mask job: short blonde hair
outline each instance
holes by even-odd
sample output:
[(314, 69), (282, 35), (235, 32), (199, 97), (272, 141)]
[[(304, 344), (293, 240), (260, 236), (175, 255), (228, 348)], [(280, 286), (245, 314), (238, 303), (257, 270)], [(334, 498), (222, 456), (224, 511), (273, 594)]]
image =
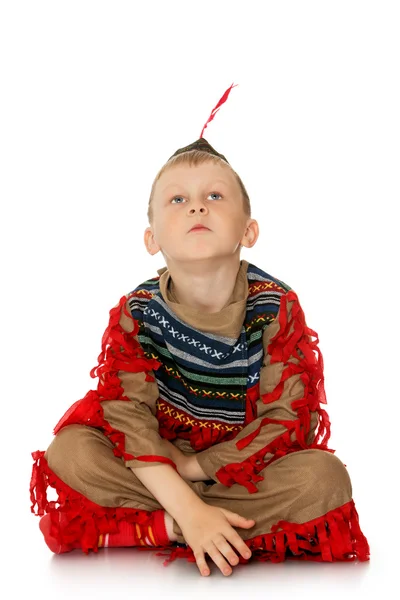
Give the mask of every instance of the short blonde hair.
[(174, 156), (166, 162), (157, 174), (152, 185), (148, 206), (147, 215), (150, 226), (153, 220), (152, 207), (152, 203), (155, 187), (157, 182), (163, 173), (173, 166), (185, 164), (183, 165), (196, 166), (202, 164), (208, 161), (217, 164), (223, 165), (231, 170), (235, 177), (242, 194), (244, 212), (250, 219), (251, 215), (251, 208), (249, 196), (243, 183), (240, 177), (230, 165), (221, 158), (208, 152), (197, 150), (190, 150)]

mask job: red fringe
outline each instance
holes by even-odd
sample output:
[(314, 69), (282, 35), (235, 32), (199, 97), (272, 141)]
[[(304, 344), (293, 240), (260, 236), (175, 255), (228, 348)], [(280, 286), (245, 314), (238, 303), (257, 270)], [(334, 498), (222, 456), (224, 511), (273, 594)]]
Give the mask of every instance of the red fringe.
[(171, 415), (171, 411), (164, 408), (159, 410), (157, 414), (157, 418), (159, 422), (159, 432), (162, 437), (169, 440), (173, 440), (178, 437), (190, 441), (191, 446), (195, 452), (200, 452), (217, 444), (234, 439), (246, 424), (257, 418), (257, 400), (259, 397), (259, 381), (256, 384), (248, 388), (246, 392), (245, 406), (246, 410), (245, 423), (233, 426), (227, 426), (226, 422), (215, 420), (212, 427), (207, 427), (200, 419), (196, 419), (191, 415), (182, 409), (179, 410), (180, 416), (183, 415), (181, 420)]
[[(260, 535), (244, 541), (252, 552), (252, 556), (248, 561), (239, 555), (239, 563), (243, 564), (255, 560), (263, 562), (268, 561), (277, 563), (286, 560), (300, 560), (321, 562), (356, 561), (369, 561), (370, 551), (368, 543), (360, 528), (358, 515), (353, 499), (351, 501), (329, 512), (322, 516), (302, 524), (280, 521), (272, 527), (271, 533)], [(180, 547), (169, 547), (170, 557), (164, 562), (164, 566), (178, 558), (186, 558), (188, 562), (196, 562), (192, 549)], [(157, 556), (165, 556), (167, 555), (157, 551)]]
[[(118, 532), (118, 523), (123, 520), (133, 523), (137, 523), (146, 527), (152, 524), (152, 512), (140, 509), (116, 507), (103, 507), (91, 501), (70, 487), (59, 478), (55, 474), (49, 467), (42, 451), (38, 451), (31, 454), (35, 461), (33, 467), (30, 485), (31, 512), (37, 515), (42, 515), (50, 512), (51, 520), (51, 535), (62, 545), (72, 545), (76, 542), (80, 543), (84, 553), (88, 554), (90, 550), (98, 553), (98, 542), (100, 534), (113, 533)], [(48, 501), (46, 491), (49, 486), (55, 488), (58, 496), (57, 501)], [(67, 525), (61, 528), (57, 512), (63, 512), (67, 518)], [(167, 546), (154, 546), (158, 549), (171, 547)], [(35, 504), (37, 504), (37, 512), (35, 513)]]
[[(281, 296), (279, 315), (280, 328), (269, 344), (267, 350), (271, 357), (271, 363), (282, 362), (286, 365), (282, 372), (281, 379), (272, 392), (261, 395), (262, 401), (266, 404), (276, 401), (281, 397), (284, 387), (284, 382), (295, 374), (300, 373), (304, 388), (304, 397), (290, 403), (298, 416), (296, 420), (275, 420), (267, 417), (262, 419), (258, 428), (235, 444), (240, 451), (250, 444), (257, 436), (265, 425), (273, 423), (285, 426), (287, 431), (243, 462), (230, 464), (220, 468), (216, 473), (220, 482), (230, 488), (235, 482), (247, 488), (250, 493), (256, 493), (258, 489), (256, 483), (265, 478), (257, 474), (275, 460), (286, 454), (308, 448), (322, 449), (334, 453), (335, 451), (328, 448), (327, 443), (330, 437), (330, 422), (327, 412), (320, 407), (320, 403), (327, 404), (324, 386), (324, 368), (322, 355), (318, 346), (319, 340), (317, 333), (308, 327), (296, 293), (292, 290)], [(310, 431), (311, 413), (317, 411), (319, 423), (314, 440), (311, 444), (307, 444), (306, 439)], [(293, 301), (290, 322), (288, 319), (287, 302)], [(263, 458), (268, 452), (275, 455), (266, 463)], [(296, 364), (288, 360), (293, 357), (300, 361)], [(291, 439), (291, 433), (295, 433), (295, 440)], [(314, 353), (315, 349), (318, 354), (318, 359)], [(313, 342), (311, 336), (317, 337)], [(293, 332), (289, 333), (293, 324)]]
[[(118, 531), (118, 522), (123, 520), (148, 526), (152, 518), (152, 512), (134, 508), (103, 507), (91, 501), (71, 488), (59, 478), (55, 474), (49, 467), (42, 451), (31, 453), (35, 461), (30, 485), (31, 511), (37, 515), (50, 513), (52, 522), (51, 535), (62, 545), (72, 544), (78, 541), (84, 553), (98, 552), (99, 535)], [(353, 500), (311, 521), (301, 524), (281, 520), (271, 528), (271, 533), (260, 535), (244, 541), (252, 552), (251, 560), (281, 562), (287, 559), (334, 562), (338, 561), (369, 560), (369, 548), (368, 543), (359, 526), (359, 518)], [(170, 545), (153, 547), (143, 546), (136, 546), (139, 551), (160, 550), (169, 552), (169, 558), (163, 563), (166, 567), (177, 558), (186, 558), (188, 562), (196, 562), (192, 549)], [(48, 501), (46, 491), (49, 485), (55, 489), (58, 497), (56, 501)], [(58, 517), (59, 510), (67, 516), (67, 525), (61, 530)], [(239, 555), (239, 563), (250, 562)], [(161, 552), (157, 552), (156, 556), (167, 556)]]
[[(125, 460), (141, 460), (147, 462), (160, 462), (171, 465), (177, 471), (175, 463), (165, 456), (147, 455), (135, 456), (125, 451), (125, 434), (113, 428), (104, 418), (104, 412), (100, 402), (110, 400), (133, 401), (125, 395), (118, 373), (119, 370), (130, 372), (146, 372), (146, 381), (154, 381), (154, 377), (149, 374), (150, 370), (159, 368), (161, 362), (146, 357), (140, 343), (134, 338), (139, 330), (138, 321), (132, 317), (126, 306), (128, 296), (124, 295), (116, 306), (110, 310), (109, 323), (102, 337), (102, 350), (98, 357), (98, 365), (91, 370), (89, 375), (93, 378), (99, 377), (97, 390), (91, 390), (81, 399), (75, 402), (66, 412), (57, 424), (53, 432), (55, 436), (64, 426), (72, 424), (82, 424), (101, 429), (114, 445), (113, 452), (117, 457), (121, 457)], [(122, 312), (132, 321), (132, 332), (126, 332), (120, 324)]]

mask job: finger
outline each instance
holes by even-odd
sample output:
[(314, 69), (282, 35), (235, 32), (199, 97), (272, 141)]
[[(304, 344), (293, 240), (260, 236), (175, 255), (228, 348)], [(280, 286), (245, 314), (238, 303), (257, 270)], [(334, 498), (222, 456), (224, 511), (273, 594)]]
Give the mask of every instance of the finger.
[(225, 556), (231, 565), (235, 565), (238, 564), (239, 560), (237, 555), (232, 548), (225, 538), (220, 541), (221, 542), (216, 543), (216, 546), (223, 556)]
[(231, 526), (236, 527), (249, 527), (254, 526), (255, 522), (255, 520), (253, 519), (249, 519), (243, 516), (236, 513), (233, 513), (229, 516), (234, 517), (234, 519), (230, 518), (228, 520)]
[(208, 576), (210, 572), (209, 568), (207, 564), (203, 553), (199, 554), (195, 555), (197, 565), (202, 576)]
[(225, 560), (222, 555), (214, 544), (213, 546), (209, 546), (205, 548), (207, 552), (211, 558), (221, 571), (222, 574), (226, 576), (231, 574), (232, 570), (229, 564)]
[(253, 519), (249, 519), (242, 516), (238, 515), (240, 520), (246, 525), (244, 526), (249, 526), (249, 524), (254, 524), (255, 522), (255, 520)]
[(247, 561), (251, 556), (251, 551), (237, 532), (233, 528), (231, 531), (227, 531), (225, 535), (226, 538), (233, 547), (238, 550), (238, 551)]

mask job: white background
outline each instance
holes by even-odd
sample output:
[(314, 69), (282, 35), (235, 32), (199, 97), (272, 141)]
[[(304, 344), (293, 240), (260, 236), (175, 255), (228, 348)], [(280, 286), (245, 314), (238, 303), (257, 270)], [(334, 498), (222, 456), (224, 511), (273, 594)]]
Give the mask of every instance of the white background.
[[(377, 596), (397, 597), (399, 517), (395, 486), (398, 482), (399, 257), (398, 234), (400, 107), (399, 70), (399, 3), (386, 1), (171, 1), (7, 1), (0, 4), (1, 297), (2, 463), (1, 493), (2, 535), (1, 554), (2, 588), (10, 587), (6, 597), (54, 598), (169, 597), (190, 590), (191, 598), (250, 595), (285, 598)], [(150, 257), (143, 243), (148, 198), (155, 173), (177, 149), (197, 140), (212, 109), (231, 83), (237, 84), (203, 135), (230, 163), (244, 180), (261, 233), (255, 247), (242, 250), (242, 257), (289, 284), (297, 292), (309, 326), (318, 333), (325, 364), (325, 384), (332, 427), (331, 446), (348, 467), (361, 526), (372, 548), (369, 563), (260, 563), (235, 567), (232, 576), (225, 578), (214, 564), (210, 578), (201, 578), (196, 565), (179, 559), (164, 569), (163, 558), (131, 549), (115, 549), (87, 556), (77, 551), (56, 557), (46, 546), (38, 527), (39, 518), (30, 512), (29, 490), (33, 451), (46, 449), (52, 438), (52, 429), (68, 407), (97, 385), (88, 373), (96, 364), (110, 309), (124, 295), (165, 265), (161, 253)]]

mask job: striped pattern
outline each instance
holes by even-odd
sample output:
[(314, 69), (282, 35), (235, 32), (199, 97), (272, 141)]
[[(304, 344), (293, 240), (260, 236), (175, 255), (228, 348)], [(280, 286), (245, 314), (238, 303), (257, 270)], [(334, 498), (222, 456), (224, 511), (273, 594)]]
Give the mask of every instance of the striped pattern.
[(168, 429), (171, 429), (171, 419), (179, 433), (186, 432), (189, 439), (192, 427), (212, 429), (225, 432), (229, 438), (234, 436), (244, 427), (246, 412), (246, 399), (249, 389), (258, 385), (264, 353), (262, 342), (263, 331), (276, 317), (279, 309), (281, 296), (291, 289), (288, 285), (249, 263), (247, 273), (249, 288), (246, 310), (246, 315), (240, 335), (237, 339), (220, 336), (198, 330), (181, 320), (166, 304), (159, 289), (159, 277), (155, 277), (144, 282), (127, 295), (132, 316), (139, 322), (138, 338), (147, 357), (159, 360), (163, 364), (154, 373), (160, 393), (156, 416), (160, 422), (160, 434), (162, 430), (161, 424), (168, 418)]

